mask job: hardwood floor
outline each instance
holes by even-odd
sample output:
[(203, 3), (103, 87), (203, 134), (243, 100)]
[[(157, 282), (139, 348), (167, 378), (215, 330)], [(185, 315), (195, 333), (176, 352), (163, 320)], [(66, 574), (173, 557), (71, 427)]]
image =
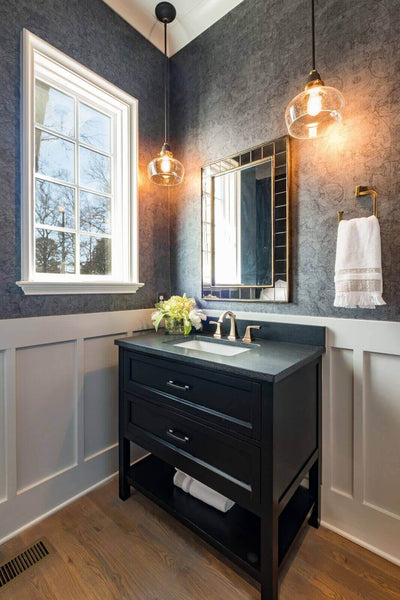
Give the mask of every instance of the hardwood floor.
[[(125, 504), (118, 499), (117, 481), (113, 480), (20, 535), (0, 547), (0, 564), (40, 538), (46, 537), (55, 550), (52, 555), (13, 582), (0, 589), (0, 600), (243, 600), (259, 600), (258, 586), (200, 539), (136, 491)], [(285, 565), (280, 584), (280, 600), (400, 600), (400, 568), (323, 528), (317, 531), (307, 527), (302, 534), (292, 555)]]

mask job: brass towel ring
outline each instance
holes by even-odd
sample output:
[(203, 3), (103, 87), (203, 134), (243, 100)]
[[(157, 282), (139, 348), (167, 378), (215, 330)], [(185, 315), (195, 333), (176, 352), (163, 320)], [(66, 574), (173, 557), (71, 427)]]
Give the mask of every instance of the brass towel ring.
[[(373, 195), (373, 214), (376, 218), (377, 216), (377, 193), (376, 191), (372, 189), (368, 189), (368, 187), (366, 186), (356, 186), (355, 191), (355, 197), (358, 197), (366, 195)], [(338, 211), (338, 224), (342, 220), (344, 212), (345, 211)]]

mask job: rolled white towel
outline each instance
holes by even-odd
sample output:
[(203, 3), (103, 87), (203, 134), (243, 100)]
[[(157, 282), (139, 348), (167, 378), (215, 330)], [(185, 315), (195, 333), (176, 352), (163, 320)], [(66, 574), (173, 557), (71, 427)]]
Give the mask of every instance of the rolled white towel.
[(173, 479), (173, 484), (188, 493), (190, 485), (193, 480), (192, 478), (185, 473), (177, 469)]
[(233, 507), (235, 503), (221, 494), (189, 476), (185, 473), (177, 469), (173, 479), (174, 485), (198, 499), (224, 513), (225, 513)]
[(188, 492), (194, 497), (224, 513), (228, 511), (233, 507), (235, 503), (231, 500), (202, 483), (194, 479), (192, 479), (190, 484), (188, 488)]
[(173, 479), (173, 481), (174, 485), (182, 489), (183, 484), (187, 476), (185, 473), (177, 469)]

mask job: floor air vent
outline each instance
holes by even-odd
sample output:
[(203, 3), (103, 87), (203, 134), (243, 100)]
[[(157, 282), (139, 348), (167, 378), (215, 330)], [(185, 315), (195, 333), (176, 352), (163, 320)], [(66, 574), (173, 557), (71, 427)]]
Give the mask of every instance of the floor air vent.
[(7, 584), (11, 582), (21, 575), (29, 569), (34, 566), (49, 555), (50, 551), (48, 548), (50, 546), (44, 540), (40, 540), (27, 548), (15, 557), (0, 565), (0, 589)]

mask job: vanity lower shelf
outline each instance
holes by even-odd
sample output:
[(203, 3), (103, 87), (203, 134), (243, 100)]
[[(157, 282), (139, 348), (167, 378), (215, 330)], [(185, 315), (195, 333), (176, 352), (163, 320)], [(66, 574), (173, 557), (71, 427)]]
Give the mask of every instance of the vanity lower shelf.
[[(224, 514), (185, 493), (173, 484), (175, 468), (152, 454), (131, 467), (127, 474), (127, 479), (130, 484), (179, 520), (228, 557), (256, 579), (260, 579), (260, 517), (237, 505)], [(279, 517), (279, 564), (281, 564), (313, 506), (313, 501), (308, 490), (300, 485), (295, 493)]]

